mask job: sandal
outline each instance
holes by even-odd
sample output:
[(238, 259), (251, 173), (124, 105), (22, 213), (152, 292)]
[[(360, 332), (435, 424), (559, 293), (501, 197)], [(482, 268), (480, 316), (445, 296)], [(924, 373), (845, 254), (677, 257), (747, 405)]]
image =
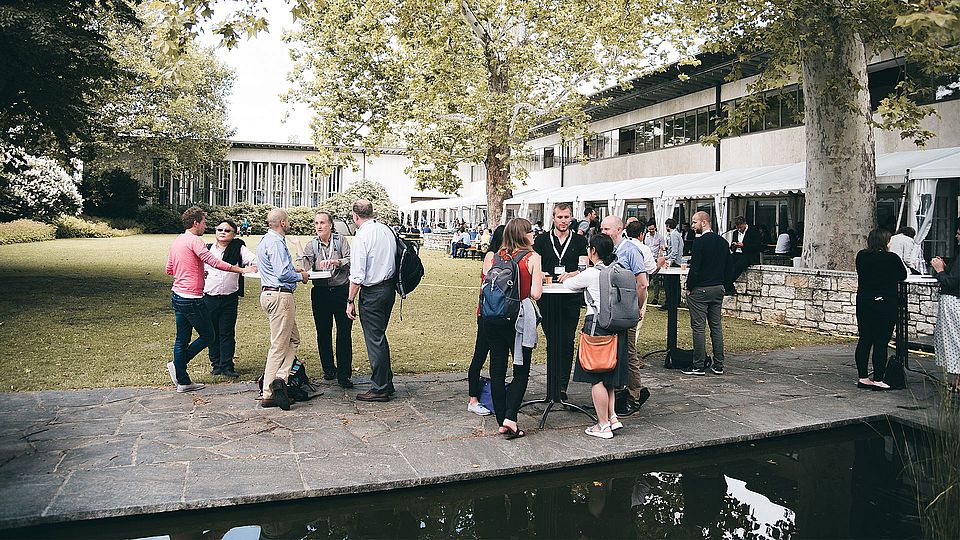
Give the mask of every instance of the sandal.
[(609, 423), (611, 427), (611, 431), (616, 431), (624, 427), (622, 423), (618, 418), (617, 415), (609, 415)]
[(512, 440), (518, 438), (524, 437), (525, 433), (523, 430), (518, 428), (514, 430), (507, 426), (502, 426), (507, 430), (501, 433), (505, 440)]
[(590, 436), (605, 439), (612, 439), (614, 436), (610, 423), (606, 424), (596, 424), (585, 429), (584, 433)]

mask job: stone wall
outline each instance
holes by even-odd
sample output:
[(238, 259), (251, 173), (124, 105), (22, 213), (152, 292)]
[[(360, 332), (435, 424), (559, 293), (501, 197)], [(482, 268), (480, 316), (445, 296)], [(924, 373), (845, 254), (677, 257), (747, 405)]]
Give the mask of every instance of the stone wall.
[[(735, 284), (738, 294), (724, 299), (724, 314), (746, 319), (790, 325), (805, 328), (853, 335), (857, 334), (856, 317), (856, 300), (857, 280), (856, 273), (774, 266), (754, 266), (745, 271)], [(936, 320), (939, 291), (936, 285), (912, 283), (908, 285), (909, 339), (913, 340), (920, 336), (932, 336)]]

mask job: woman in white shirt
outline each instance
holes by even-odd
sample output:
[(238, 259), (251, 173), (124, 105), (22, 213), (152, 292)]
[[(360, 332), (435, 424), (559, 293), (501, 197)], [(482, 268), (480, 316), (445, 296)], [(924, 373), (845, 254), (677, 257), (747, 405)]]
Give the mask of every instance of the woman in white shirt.
[[(236, 347), (235, 330), (238, 313), (238, 298), (243, 295), (242, 278), (240, 274), (227, 272), (205, 265), (204, 301), (210, 314), (215, 336), (208, 345), (209, 358), (212, 366), (211, 374), (238, 378), (233, 359)], [(209, 246), (210, 253), (224, 261), (239, 266), (249, 266), (255, 263), (256, 255), (247, 248), (243, 240), (236, 238), (238, 229), (232, 220), (225, 220), (216, 225), (216, 242)]]
[[(623, 425), (616, 416), (614, 408), (614, 389), (626, 386), (628, 379), (626, 352), (627, 346), (626, 331), (617, 333), (617, 366), (611, 371), (600, 373), (592, 373), (583, 369), (578, 358), (574, 372), (574, 381), (592, 384), (591, 393), (598, 420), (597, 424), (586, 429), (585, 433), (590, 436), (606, 439), (612, 438), (615, 430), (621, 429)], [(585, 294), (587, 309), (585, 321), (581, 331), (588, 334), (594, 329), (593, 320), (599, 306), (601, 269), (605, 266), (613, 263), (616, 259), (612, 240), (606, 235), (598, 234), (591, 237), (588, 248), (588, 256), (592, 265), (582, 272), (564, 280), (562, 285), (572, 290), (583, 290), (589, 292), (589, 296)], [(593, 335), (604, 336), (613, 334), (600, 326), (596, 326)]]

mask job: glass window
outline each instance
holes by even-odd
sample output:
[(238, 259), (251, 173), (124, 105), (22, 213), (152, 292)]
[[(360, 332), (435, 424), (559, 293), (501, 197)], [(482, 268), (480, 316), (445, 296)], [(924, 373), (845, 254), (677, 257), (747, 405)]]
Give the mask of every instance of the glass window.
[(543, 149), (543, 161), (542, 159), (543, 168), (545, 169), (554, 167), (554, 147), (547, 147)]
[(697, 143), (703, 137), (707, 135), (712, 131), (709, 126), (709, 118), (710, 116), (708, 108), (702, 108), (697, 110), (696, 119), (696, 130), (694, 139)]
[(286, 177), (286, 164), (274, 164), (273, 168), (272, 189), (272, 204), (276, 207), (285, 207), (284, 193), (287, 186)]
[(234, 165), (234, 174), (236, 190), (236, 202), (238, 203), (248, 201), (248, 180), (246, 163), (242, 162), (236, 162)]
[[(662, 146), (665, 148), (674, 146), (674, 118), (671, 116), (662, 119), (663, 123), (664, 138)], [(681, 127), (682, 130), (682, 124)]]
[(266, 199), (266, 177), (268, 170), (266, 163), (253, 163), (253, 179), (252, 183), (253, 193), (253, 204), (264, 204)]
[(638, 150), (637, 146), (637, 131), (636, 126), (631, 126), (626, 128), (621, 128), (619, 131), (619, 138), (618, 151), (619, 155), (632, 154)]
[(291, 184), (291, 205), (295, 207), (304, 205), (303, 204), (304, 178), (305, 166), (301, 164), (290, 164), (291, 176), (290, 180)]
[(689, 111), (684, 116), (684, 131), (683, 142), (686, 143), (696, 142), (696, 126), (697, 116), (696, 111)]
[(764, 129), (773, 129), (781, 127), (780, 116), (781, 100), (779, 92), (772, 92), (765, 97), (764, 101), (766, 108), (763, 115)]

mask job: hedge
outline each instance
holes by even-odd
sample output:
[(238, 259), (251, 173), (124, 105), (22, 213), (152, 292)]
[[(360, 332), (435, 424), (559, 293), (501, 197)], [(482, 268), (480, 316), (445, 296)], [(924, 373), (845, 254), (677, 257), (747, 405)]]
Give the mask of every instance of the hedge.
[(56, 238), (105, 238), (129, 236), (141, 233), (141, 228), (116, 229), (111, 227), (108, 223), (102, 221), (90, 219), (86, 219), (70, 216), (62, 216), (55, 222), (56, 228)]
[(56, 228), (52, 225), (45, 223), (24, 219), (20, 219), (13, 221), (0, 223), (0, 245), (20, 243), (35, 242), (55, 239)]

